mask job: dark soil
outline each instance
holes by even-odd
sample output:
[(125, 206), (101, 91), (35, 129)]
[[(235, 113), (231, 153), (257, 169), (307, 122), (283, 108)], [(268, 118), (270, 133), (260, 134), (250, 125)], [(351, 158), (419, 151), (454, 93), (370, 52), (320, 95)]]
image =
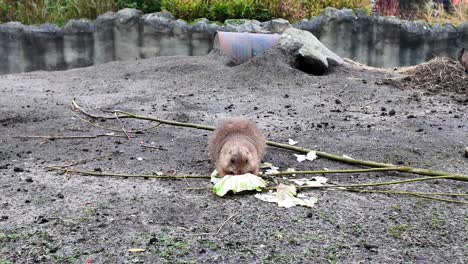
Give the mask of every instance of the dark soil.
[[(428, 94), (421, 90), (401, 89), (385, 85), (375, 85), (376, 81), (397, 76), (349, 65), (341, 67), (324, 76), (308, 75), (285, 64), (285, 55), (273, 51), (236, 67), (225, 66), (225, 59), (214, 55), (202, 57), (162, 57), (138, 61), (120, 62), (61, 72), (38, 72), (0, 76), (0, 263), (329, 263), (466, 263), (468, 256), (468, 206), (415, 197), (316, 190), (307, 192), (319, 198), (315, 208), (301, 207), (286, 209), (256, 199), (250, 194), (218, 198), (208, 191), (190, 191), (185, 188), (210, 186), (208, 180), (190, 179), (183, 181), (153, 180), (137, 178), (91, 177), (47, 171), (44, 166), (78, 163), (77, 168), (101, 172), (146, 173), (154, 172), (208, 175), (214, 167), (207, 155), (207, 131), (163, 126), (132, 138), (101, 137), (94, 139), (53, 140), (12, 138), (21, 135), (44, 135), (79, 136), (109, 133), (82, 121), (71, 112), (70, 102), (74, 97), (81, 106), (96, 113), (116, 109), (179, 121), (214, 125), (217, 120), (231, 116), (243, 116), (255, 120), (270, 140), (285, 142), (292, 137), (302, 146), (357, 158), (468, 174), (468, 161), (463, 152), (468, 143), (468, 106), (453, 99), (461, 95), (450, 91)], [(298, 169), (340, 169), (353, 167), (322, 159), (297, 164), (292, 152), (268, 147), (265, 160), (285, 169), (292, 166)], [(467, 193), (466, 182), (435, 180), (421, 183), (388, 187), (401, 190)], [(409, 178), (414, 176), (394, 173), (327, 175), (330, 181), (342, 183), (375, 182)], [(121, 119), (127, 130), (152, 126), (149, 122)], [(108, 120), (97, 124), (120, 129), (118, 122)], [(227, 222), (217, 235), (218, 228), (233, 214), (239, 214)], [(144, 248), (144, 253), (130, 253), (130, 248)], [(140, 147), (152, 142), (161, 149)]]

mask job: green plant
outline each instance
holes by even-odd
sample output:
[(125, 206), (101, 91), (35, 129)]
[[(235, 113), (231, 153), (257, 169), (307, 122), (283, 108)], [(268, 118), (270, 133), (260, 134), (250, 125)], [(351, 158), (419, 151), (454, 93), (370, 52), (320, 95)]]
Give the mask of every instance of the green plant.
[(161, 9), (166, 10), (173, 14), (175, 17), (187, 20), (192, 21), (198, 18), (206, 17), (208, 12), (208, 8), (207, 1), (201, 0), (161, 0)]
[(145, 13), (150, 13), (157, 12), (161, 10), (161, 0), (117, 0), (116, 4), (118, 8), (118, 9), (125, 8), (135, 8), (140, 10), (144, 12)]
[(405, 224), (396, 224), (398, 225), (391, 226), (391, 227), (387, 229), (387, 233), (394, 238), (401, 238), (404, 233), (405, 233), (410, 229), (409, 225)]
[(358, 8), (366, 10), (370, 9), (370, 0), (305, 0), (304, 3), (309, 16), (315, 16), (319, 14), (324, 9), (328, 7), (333, 7), (339, 9), (345, 8), (354, 9), (358, 9)]
[(115, 0), (70, 0), (67, 6), (67, 17), (70, 18), (72, 17), (81, 18), (95, 19), (99, 15), (104, 13), (110, 10), (115, 10), (117, 7)]

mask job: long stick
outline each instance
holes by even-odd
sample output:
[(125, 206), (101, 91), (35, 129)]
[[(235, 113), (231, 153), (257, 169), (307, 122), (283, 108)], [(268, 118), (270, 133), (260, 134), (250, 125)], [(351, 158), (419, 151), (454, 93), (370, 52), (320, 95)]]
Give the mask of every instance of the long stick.
[(26, 139), (31, 138), (38, 138), (51, 140), (62, 139), (91, 139), (101, 137), (125, 137), (124, 135), (120, 135), (104, 134), (96, 134), (98, 135), (80, 136), (15, 136), (12, 138), (22, 138)]
[(186, 178), (208, 179), (212, 177), (208, 176), (192, 175), (173, 175), (175, 176), (167, 175), (154, 175), (136, 174), (132, 174), (110, 173), (103, 173), (91, 171), (72, 169), (63, 168), (63, 167), (50, 166), (45, 168), (52, 170), (56, 170), (60, 171), (69, 172), (85, 175), (92, 176), (104, 176), (125, 177), (139, 177), (148, 178), (169, 179), (174, 179), (178, 180)]
[[(354, 159), (341, 156), (319, 151), (316, 151), (316, 155), (320, 157), (325, 158), (332, 160), (354, 165), (360, 165), (377, 168), (387, 168), (391, 167), (395, 168), (394, 171), (423, 175), (430, 176), (442, 176), (447, 175), (451, 176), (450, 179), (464, 181), (468, 181), (468, 175), (456, 174), (449, 173), (440, 171), (435, 171), (426, 169), (416, 168), (405, 166), (397, 166), (393, 164), (383, 163)], [(303, 148), (275, 142), (267, 141), (268, 145), (276, 147), (295, 151), (303, 153), (308, 153), (312, 151), (311, 149)]]
[[(395, 171), (410, 173), (428, 176), (451, 176), (447, 178), (449, 179), (461, 181), (468, 181), (468, 175), (463, 175), (425, 169), (402, 166), (397, 166), (393, 164), (375, 162), (371, 161), (359, 160), (345, 157), (320, 151), (316, 151), (316, 155), (320, 157), (349, 164), (379, 168), (396, 167)], [(211, 131), (214, 131), (213, 127), (202, 125), (189, 123), (185, 123), (138, 115), (122, 111), (114, 111), (120, 113), (119, 118), (134, 118), (136, 119), (152, 121), (164, 124), (176, 126), (193, 128)], [(313, 150), (270, 141), (267, 141), (267, 144), (274, 147), (291, 150), (302, 153), (309, 153)], [(73, 100), (72, 104), (75, 109), (90, 117), (96, 118), (115, 119), (115, 117), (94, 115), (85, 111)]]
[(391, 194), (399, 194), (418, 195), (438, 196), (459, 196), (461, 197), (468, 196), (468, 193), (448, 193), (428, 192), (411, 192), (405, 191), (385, 190), (377, 190), (357, 189), (347, 189), (347, 191), (358, 192), (374, 193)]
[(344, 191), (358, 192), (365, 193), (373, 193), (392, 194), (407, 195), (414, 196), (426, 199), (455, 203), (468, 204), (468, 202), (466, 201), (457, 200), (442, 198), (436, 197), (432, 197), (435, 196), (439, 195), (450, 196), (464, 196), (468, 195), (468, 194), (445, 193), (431, 193), (409, 192), (398, 191), (382, 190), (375, 190), (353, 189), (345, 189)]
[(328, 170), (306, 171), (287, 171), (275, 173), (265, 174), (261, 175), (263, 176), (280, 176), (295, 175), (306, 174), (310, 175), (319, 174), (326, 174), (353, 173), (361, 173), (372, 172), (393, 171), (399, 171), (399, 167), (383, 167), (385, 168), (380, 168), (360, 169), (356, 169), (334, 170)]
[(311, 189), (315, 188), (319, 189), (326, 188), (350, 188), (371, 187), (387, 185), (401, 184), (417, 182), (430, 180), (443, 179), (451, 179), (452, 176), (448, 175), (444, 175), (442, 176), (433, 176), (427, 177), (417, 178), (402, 180), (383, 182), (374, 183), (354, 184), (331, 185), (315, 186), (297, 186), (298, 189)]

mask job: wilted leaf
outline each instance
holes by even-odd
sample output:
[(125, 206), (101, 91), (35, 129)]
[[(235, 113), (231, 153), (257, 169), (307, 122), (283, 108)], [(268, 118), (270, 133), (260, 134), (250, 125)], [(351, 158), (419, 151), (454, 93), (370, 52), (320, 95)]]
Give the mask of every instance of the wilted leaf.
[(297, 141), (292, 140), (294, 139), (289, 138), (288, 143), (288, 144), (293, 146), (297, 144), (299, 142)]
[(265, 172), (266, 175), (270, 174), (279, 173), (278, 167), (275, 167), (271, 169), (267, 169)]
[(307, 197), (301, 194), (301, 198), (295, 197), (297, 193), (296, 194), (296, 189), (294, 185), (287, 185), (281, 184), (276, 187), (277, 192), (271, 192), (263, 194), (256, 194), (254, 197), (263, 201), (269, 202), (273, 202), (277, 203), (279, 207), (289, 208), (297, 205), (309, 207), (313, 207), (317, 201), (317, 197)]
[(227, 192), (231, 191), (235, 193), (245, 191), (254, 190), (261, 191), (261, 189), (266, 187), (266, 181), (259, 177), (252, 174), (249, 173), (241, 175), (227, 175), (220, 179), (213, 187), (213, 192), (220, 196), (224, 196)]
[(263, 162), (265, 163), (261, 163), (260, 166), (261, 169), (269, 168), (274, 167), (273, 164), (268, 162)]
[(307, 153), (306, 158), (307, 160), (312, 161), (316, 159), (317, 158), (316, 151), (311, 151)]
[(145, 252), (146, 250), (147, 249), (137, 248), (130, 248), (132, 249), (128, 249), (128, 252), (132, 253), (136, 253)]
[[(286, 172), (294, 172), (297, 171), (293, 168), (288, 168), (287, 167)], [(297, 174), (292, 174), (292, 176), (295, 176)]]
[(293, 154), (295, 155), (293, 156), (296, 156), (298, 162), (301, 162), (306, 160), (306, 155)]
[(298, 162), (301, 162), (307, 160), (312, 161), (316, 159), (317, 157), (316, 153), (315, 151), (311, 151), (307, 153), (307, 155), (294, 154), (294, 156), (296, 156)]

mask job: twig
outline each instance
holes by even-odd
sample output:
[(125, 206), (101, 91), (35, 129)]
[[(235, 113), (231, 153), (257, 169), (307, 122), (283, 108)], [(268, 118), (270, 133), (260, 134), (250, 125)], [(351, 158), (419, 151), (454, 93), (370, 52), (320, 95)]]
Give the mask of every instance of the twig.
[(126, 131), (122, 123), (117, 114), (118, 113), (114, 113), (117, 121), (118, 121), (119, 125), (120, 125), (121, 129), (127, 137), (129, 139), (131, 139), (127, 132)]
[(52, 166), (48, 166), (47, 169), (51, 170), (55, 170), (80, 174), (90, 176), (99, 176), (122, 177), (141, 177), (146, 178), (169, 179), (174, 179), (178, 180), (186, 178), (207, 179), (211, 178), (210, 176), (196, 175), (173, 175), (175, 176), (167, 175), (155, 175), (149, 174), (151, 175), (139, 174), (133, 174), (111, 173), (102, 173), (98, 172), (81, 170), (73, 169), (67, 169), (62, 167)]
[[(455, 174), (439, 171), (435, 171), (426, 169), (416, 168), (405, 166), (397, 166), (392, 164), (361, 160), (354, 159), (332, 154), (326, 153), (327, 152), (316, 151), (316, 155), (320, 157), (325, 158), (332, 160), (354, 165), (360, 165), (377, 168), (394, 168), (394, 171), (430, 176), (452, 176), (448, 178), (450, 179), (462, 181), (468, 181), (468, 175)], [(314, 150), (308, 149), (270, 141), (266, 141), (268, 145), (280, 148), (292, 150), (303, 153), (308, 153)]]
[[(401, 184), (418, 182), (423, 181), (441, 179), (451, 179), (452, 176), (448, 175), (444, 175), (442, 176), (434, 176), (418, 178), (394, 181), (382, 182), (374, 183), (352, 184), (333, 185), (313, 186), (297, 186), (297, 189), (311, 189), (315, 188), (319, 189), (324, 188), (352, 188), (371, 187), (389, 185)], [(267, 189), (274, 188), (276, 187), (269, 187), (271, 188), (267, 188)]]
[[(432, 196), (467, 196), (468, 194), (445, 193), (433, 193), (411, 192), (395, 191), (387, 190), (376, 190), (354, 189), (344, 189), (344, 191), (356, 192), (365, 193), (373, 193), (392, 194), (407, 195), (414, 196), (426, 199), (429, 199), (441, 201), (455, 203), (468, 204), (468, 202), (467, 201), (463, 201), (450, 199), (434, 197)], [(340, 189), (335, 189), (338, 190)]]
[[(74, 115), (82, 121), (87, 123), (98, 128), (100, 128), (106, 130), (116, 132), (122, 132), (122, 130), (120, 129), (103, 126), (90, 121), (80, 116), (74, 112), (72, 112)], [(157, 128), (163, 124), (156, 124), (156, 125), (146, 128), (139, 130), (132, 130), (126, 132), (128, 133), (143, 133), (155, 128)]]
[(154, 149), (167, 151), (167, 149), (166, 149), (161, 146), (153, 146), (149, 145), (141, 144), (141, 147)]
[(97, 135), (83, 136), (15, 136), (12, 138), (39, 138), (52, 140), (59, 139), (88, 139), (102, 137), (126, 137), (122, 135), (104, 134), (95, 134)]
[(377, 193), (392, 194), (400, 194), (417, 195), (436, 196), (459, 196), (463, 197), (464, 196), (468, 196), (468, 194), (460, 193), (452, 193), (424, 192), (410, 192), (404, 191), (384, 190), (375, 190), (357, 189), (348, 189), (348, 191), (361, 192)]
[(240, 213), (235, 213), (237, 214), (234, 214), (227, 218), (218, 229), (217, 232), (213, 233), (208, 233), (192, 234), (195, 236), (212, 235), (218, 235), (222, 229), (226, 224), (229, 221), (233, 218), (237, 216)]
[(188, 187), (190, 188), (186, 188), (185, 190), (212, 190), (212, 187)]
[(260, 175), (263, 176), (283, 176), (299, 174), (323, 174), (344, 173), (359, 173), (372, 172), (393, 171), (398, 171), (400, 167), (387, 167), (385, 168), (381, 168), (361, 169), (357, 169), (335, 170), (329, 170), (307, 171), (287, 171), (276, 173), (266, 174)]
[[(121, 129), (114, 128), (103, 126), (100, 125), (92, 122), (80, 116), (74, 112), (72, 112), (74, 115), (82, 121), (87, 123), (98, 128), (110, 131), (117, 132), (121, 132)], [(134, 132), (129, 132), (132, 133), (136, 133)]]
[[(397, 168), (395, 171), (410, 173), (429, 176), (442, 176), (447, 175), (449, 179), (463, 181), (468, 181), (468, 175), (461, 175), (444, 172), (418, 168), (397, 166), (392, 164), (361, 160), (354, 159), (341, 156), (320, 151), (316, 151), (316, 155), (323, 158), (349, 164), (379, 168), (386, 168), (390, 167)], [(213, 131), (214, 127), (190, 123), (185, 123), (149, 117), (147, 116), (141, 116), (126, 112), (120, 111), (115, 112), (120, 113), (119, 118), (123, 118), (124, 117), (152, 121), (165, 124), (170, 125), (200, 129), (204, 130)], [(308, 153), (312, 151), (311, 149), (303, 148), (271, 141), (267, 141), (267, 145), (279, 148), (286, 149), (302, 153)], [(72, 103), (76, 109), (80, 110), (84, 114), (96, 118), (100, 118), (115, 119), (115, 117), (97, 116), (87, 113), (77, 105), (74, 99)]]

